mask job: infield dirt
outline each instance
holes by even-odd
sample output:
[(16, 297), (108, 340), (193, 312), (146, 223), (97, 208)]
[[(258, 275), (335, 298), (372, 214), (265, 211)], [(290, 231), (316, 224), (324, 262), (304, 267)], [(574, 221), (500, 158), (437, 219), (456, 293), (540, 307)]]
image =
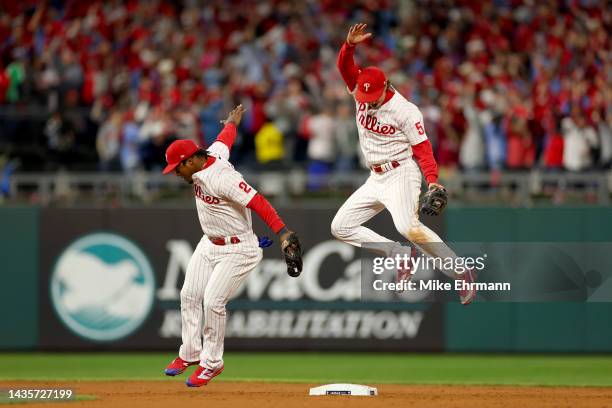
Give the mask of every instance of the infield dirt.
[(569, 407), (573, 408), (588, 407), (612, 407), (612, 388), (578, 387), (527, 387), (501, 386), (387, 385), (367, 384), (378, 387), (379, 397), (358, 397), (336, 396), (314, 397), (307, 396), (309, 388), (320, 384), (269, 383), (253, 382), (211, 382), (208, 386), (190, 389), (184, 383), (168, 379), (168, 381), (127, 381), (45, 382), (1, 381), (0, 388), (38, 389), (45, 388), (71, 388), (79, 395), (93, 396), (96, 400), (75, 401), (59, 403), (20, 404), (16, 406), (63, 407), (71, 408), (84, 407), (107, 407), (166, 408), (174, 406), (203, 406), (219, 408), (234, 407), (248, 408), (269, 407), (274, 408), (313, 407), (362, 407), (366, 408), (385, 407), (513, 407)]

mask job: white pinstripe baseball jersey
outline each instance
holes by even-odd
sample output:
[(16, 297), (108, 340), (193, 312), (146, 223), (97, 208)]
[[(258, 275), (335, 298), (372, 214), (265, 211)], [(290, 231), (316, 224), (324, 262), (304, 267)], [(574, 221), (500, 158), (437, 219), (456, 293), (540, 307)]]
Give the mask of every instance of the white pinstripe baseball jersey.
[(377, 109), (371, 109), (365, 104), (356, 102), (356, 118), (361, 149), (368, 166), (382, 164), (390, 161), (403, 159), (412, 157), (412, 146), (425, 141), (427, 137), (423, 125), (423, 116), (418, 107), (404, 98), (399, 92), (395, 91), (393, 97)]
[[(245, 182), (242, 176), (228, 161), (230, 151), (223, 142), (215, 142), (208, 148), (209, 159), (205, 167), (193, 175), (193, 185), (199, 221), (205, 235), (198, 244), (190, 260), (181, 292), (182, 342), (178, 355), (185, 361), (200, 361), (200, 365), (211, 370), (219, 370), (223, 365), (224, 342), (226, 319), (226, 311), (225, 306), (231, 296), (249, 274), (262, 259), (262, 251), (258, 246), (257, 238), (252, 230), (251, 210), (245, 207), (258, 192)], [(208, 238), (240, 236), (240, 242), (224, 245), (214, 245)]]
[(251, 210), (245, 207), (257, 193), (256, 189), (249, 185), (228, 160), (229, 156), (229, 150), (226, 145), (220, 142), (214, 142), (207, 151), (214, 158), (214, 162), (193, 175), (193, 186), (198, 216), (204, 234), (209, 237), (229, 237), (252, 232), (252, 221)]

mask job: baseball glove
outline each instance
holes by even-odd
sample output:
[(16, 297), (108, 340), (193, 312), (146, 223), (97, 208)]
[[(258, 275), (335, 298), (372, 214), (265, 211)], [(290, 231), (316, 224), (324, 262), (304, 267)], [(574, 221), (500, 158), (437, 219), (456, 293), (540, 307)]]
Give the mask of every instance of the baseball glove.
[(297, 234), (295, 232), (289, 231), (283, 238), (281, 242), (281, 247), (287, 266), (287, 274), (292, 277), (297, 277), (301, 274), (303, 265), (302, 255), (303, 253)]
[(437, 216), (441, 214), (446, 206), (448, 202), (448, 195), (446, 189), (438, 185), (431, 185), (426, 193), (422, 196), (420, 206), (420, 213), (424, 215)]

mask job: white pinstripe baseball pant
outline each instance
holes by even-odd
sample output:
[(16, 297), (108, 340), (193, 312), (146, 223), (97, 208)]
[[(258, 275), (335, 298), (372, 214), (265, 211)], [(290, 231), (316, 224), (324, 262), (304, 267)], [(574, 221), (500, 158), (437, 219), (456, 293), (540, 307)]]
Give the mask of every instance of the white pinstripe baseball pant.
[(332, 234), (337, 238), (352, 245), (359, 246), (364, 242), (386, 242), (391, 243), (394, 242), (361, 225), (386, 208), (391, 214), (395, 226), (398, 232), (407, 239), (416, 243), (422, 240), (441, 242), (441, 238), (418, 220), (418, 203), (421, 187), (421, 174), (416, 164), (411, 158), (401, 162), (400, 166), (384, 173), (372, 173), (365, 183), (348, 198), (338, 211), (332, 222)]
[(200, 365), (215, 370), (223, 365), (224, 342), (226, 319), (226, 305), (230, 297), (248, 275), (262, 259), (262, 252), (254, 233), (239, 235), (241, 243), (221, 246), (212, 244), (207, 237), (203, 237), (197, 246), (188, 265), (184, 283), (180, 293), (182, 325), (182, 344), (179, 351), (179, 357), (186, 361), (200, 361)]
[[(386, 208), (391, 214), (396, 229), (405, 238), (420, 248), (423, 252), (432, 257), (456, 257), (455, 253), (448, 247), (436, 233), (422, 223), (418, 217), (419, 198), (421, 187), (421, 173), (417, 165), (411, 157), (401, 162), (400, 166), (384, 173), (371, 173), (365, 184), (355, 191), (340, 208), (334, 218), (331, 225), (331, 233), (338, 239), (358, 247), (363, 243), (387, 243), (391, 244), (395, 242), (362, 225)], [(454, 271), (443, 271), (448, 276), (456, 278)], [(397, 250), (396, 246), (388, 245), (390, 251)], [(393, 255), (387, 252), (387, 256)]]

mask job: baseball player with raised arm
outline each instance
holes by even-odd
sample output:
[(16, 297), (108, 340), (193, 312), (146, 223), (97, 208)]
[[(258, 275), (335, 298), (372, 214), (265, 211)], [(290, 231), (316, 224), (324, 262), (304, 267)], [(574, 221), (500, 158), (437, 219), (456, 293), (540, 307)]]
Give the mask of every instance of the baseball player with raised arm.
[(223, 130), (207, 150), (200, 149), (192, 140), (177, 140), (167, 148), (165, 174), (174, 172), (193, 187), (198, 216), (204, 235), (198, 244), (189, 262), (180, 295), (182, 326), (182, 342), (178, 356), (164, 369), (167, 375), (174, 376), (182, 373), (189, 365), (199, 365), (193, 373), (185, 383), (192, 388), (205, 385), (224, 370), (223, 358), (226, 317), (226, 302), (262, 258), (258, 239), (252, 229), (251, 210), (256, 212), (279, 237), (290, 276), (298, 277), (302, 269), (301, 246), (296, 234), (289, 230), (268, 201), (243, 179), (228, 160), (236, 136), (237, 128), (245, 109), (240, 105), (229, 113)]
[[(332, 234), (338, 239), (359, 247), (364, 243), (389, 243), (387, 256), (393, 256), (395, 251), (401, 251), (400, 245), (361, 225), (386, 208), (391, 213), (394, 224), (399, 233), (418, 247), (428, 256), (446, 258), (456, 256), (437, 234), (419, 221), (418, 214), (422, 171), (429, 187), (426, 197), (425, 212), (439, 214), (446, 204), (446, 191), (437, 181), (437, 165), (423, 125), (423, 117), (418, 107), (407, 100), (392, 87), (381, 69), (372, 66), (363, 68), (356, 66), (353, 57), (356, 45), (371, 37), (371, 33), (365, 33), (366, 24), (356, 24), (350, 28), (345, 42), (340, 51), (337, 62), (341, 75), (356, 103), (356, 118), (361, 149), (371, 173), (366, 182), (348, 198), (338, 211), (331, 224)], [(473, 270), (460, 274), (452, 270), (441, 270), (449, 277), (471, 283), (476, 280)], [(475, 298), (476, 290), (471, 288), (459, 291), (461, 303), (468, 304)], [(398, 269), (398, 281), (409, 280), (415, 271), (409, 267)]]

